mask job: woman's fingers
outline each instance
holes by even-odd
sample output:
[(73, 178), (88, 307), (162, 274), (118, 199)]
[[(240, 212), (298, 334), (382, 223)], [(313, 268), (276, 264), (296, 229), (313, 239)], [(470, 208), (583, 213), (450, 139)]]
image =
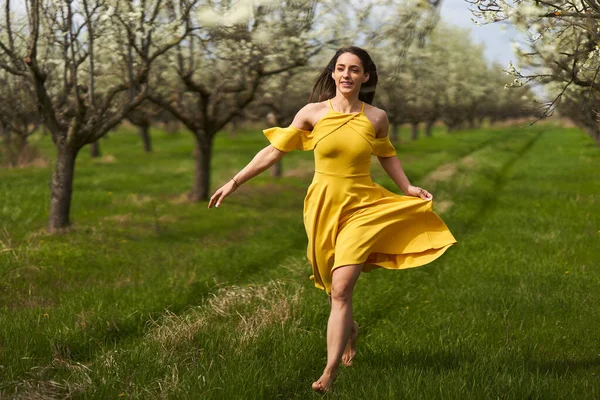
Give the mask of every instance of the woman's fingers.
[(208, 209), (214, 206), (218, 208), (223, 199), (233, 192), (234, 191), (230, 189), (232, 188), (227, 188), (227, 184), (216, 191), (214, 195), (211, 198), (208, 205)]
[(216, 205), (218, 207), (220, 199), (222, 193), (221, 189), (220, 189), (216, 191), (211, 198), (208, 205), (208, 208), (211, 208)]
[(432, 200), (433, 198), (432, 194), (430, 193), (426, 190), (418, 187), (419, 195), (423, 200)]

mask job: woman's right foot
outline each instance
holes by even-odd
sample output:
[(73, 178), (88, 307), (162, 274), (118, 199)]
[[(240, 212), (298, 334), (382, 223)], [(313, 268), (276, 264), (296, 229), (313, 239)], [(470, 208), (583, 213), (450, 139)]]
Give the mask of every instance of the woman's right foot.
[(331, 392), (333, 388), (333, 382), (335, 378), (335, 374), (324, 373), (317, 381), (313, 382), (312, 387), (313, 390), (319, 393), (324, 393)]
[(342, 363), (348, 367), (352, 365), (354, 358), (356, 354), (358, 332), (359, 328), (357, 322), (353, 320), (350, 336), (347, 343), (345, 350), (342, 356)]

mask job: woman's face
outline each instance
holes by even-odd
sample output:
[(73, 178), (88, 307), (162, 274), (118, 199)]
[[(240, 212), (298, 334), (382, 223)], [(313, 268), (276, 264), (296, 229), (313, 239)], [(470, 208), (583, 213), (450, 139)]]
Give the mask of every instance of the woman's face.
[(363, 66), (359, 57), (351, 53), (343, 53), (337, 59), (336, 64), (332, 73), (332, 77), (334, 80), (338, 91), (344, 94), (353, 92), (357, 92), (360, 90), (360, 86), (369, 79), (369, 73), (365, 74)]

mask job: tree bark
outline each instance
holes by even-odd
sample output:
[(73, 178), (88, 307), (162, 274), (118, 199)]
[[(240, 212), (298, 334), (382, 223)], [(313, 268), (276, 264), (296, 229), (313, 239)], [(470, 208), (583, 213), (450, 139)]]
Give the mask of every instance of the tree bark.
[(14, 167), (16, 164), (16, 158), (13, 149), (11, 139), (11, 134), (6, 127), (0, 124), (0, 138), (2, 136), (5, 149), (7, 162), (10, 167)]
[(474, 118), (469, 118), (467, 122), (468, 122), (468, 128), (471, 129), (476, 129), (476, 123)]
[(419, 135), (419, 131), (418, 127), (419, 123), (417, 122), (411, 122), (411, 139), (413, 140), (417, 140)]
[(29, 162), (27, 158), (28, 142), (27, 136), (21, 135), (16, 135), (17, 140), (16, 143), (16, 150), (13, 154), (15, 158), (14, 166)]
[(431, 120), (426, 122), (425, 130), (425, 134), (427, 137), (431, 137), (432, 135), (432, 129), (435, 122), (436, 121)]
[(90, 156), (93, 158), (97, 158), (101, 157), (101, 153), (100, 144), (98, 140), (96, 140), (90, 144)]
[(233, 138), (237, 137), (238, 125), (238, 123), (237, 118), (233, 118), (230, 122), (228, 132), (230, 137)]
[(149, 124), (147, 123), (143, 123), (138, 126), (138, 132), (141, 138), (142, 139), (144, 152), (148, 153), (152, 152), (152, 144), (151, 137), (149, 133)]
[(194, 153), (195, 165), (195, 172), (193, 188), (190, 194), (190, 200), (196, 202), (209, 200), (210, 178), (210, 168), (212, 152), (212, 144), (213, 140), (211, 136), (200, 133), (195, 133), (196, 145)]
[(49, 221), (49, 232), (55, 232), (70, 225), (70, 208), (72, 197), (73, 181), (76, 156), (78, 151), (64, 144), (58, 145), (58, 155), (52, 177), (51, 188), (51, 199)]
[(280, 160), (274, 164), (271, 168), (271, 176), (275, 178), (281, 178), (282, 176), (282, 160)]

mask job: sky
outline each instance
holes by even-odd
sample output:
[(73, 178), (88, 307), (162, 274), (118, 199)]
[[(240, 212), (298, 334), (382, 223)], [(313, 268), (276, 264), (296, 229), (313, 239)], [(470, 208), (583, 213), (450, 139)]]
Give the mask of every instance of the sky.
[(505, 69), (511, 60), (516, 63), (516, 58), (513, 51), (511, 42), (519, 37), (515, 29), (504, 23), (505, 28), (503, 31), (501, 23), (496, 23), (478, 26), (473, 23), (471, 19), (473, 17), (468, 7), (473, 7), (464, 0), (442, 0), (441, 17), (444, 22), (463, 27), (467, 27), (471, 28), (471, 36), (476, 43), (484, 42), (486, 49), (486, 56), (489, 61), (498, 61)]

